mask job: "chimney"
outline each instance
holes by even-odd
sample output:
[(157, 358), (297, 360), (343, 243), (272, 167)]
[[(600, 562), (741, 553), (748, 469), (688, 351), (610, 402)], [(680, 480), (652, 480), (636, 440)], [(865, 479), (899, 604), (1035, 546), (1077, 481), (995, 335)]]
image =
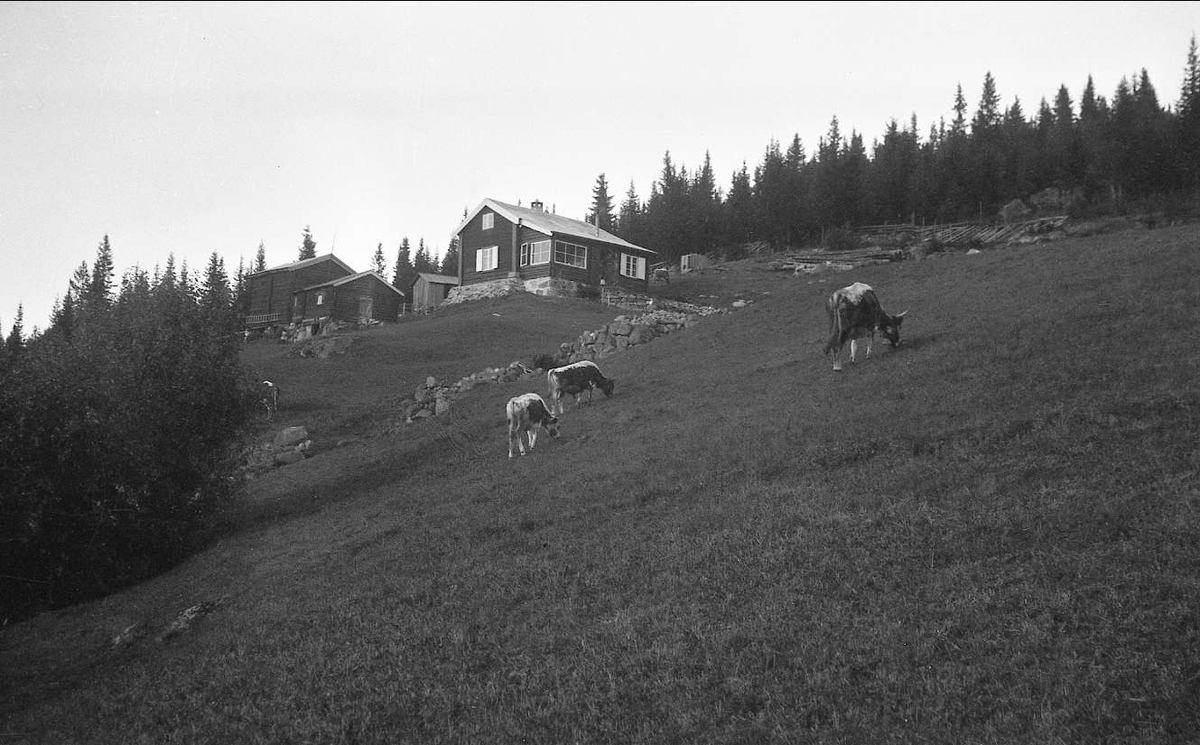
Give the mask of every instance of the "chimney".
[(544, 208), (543, 202), (537, 199), (535, 199), (531, 202), (530, 209), (540, 212), (544, 212), (543, 206)]

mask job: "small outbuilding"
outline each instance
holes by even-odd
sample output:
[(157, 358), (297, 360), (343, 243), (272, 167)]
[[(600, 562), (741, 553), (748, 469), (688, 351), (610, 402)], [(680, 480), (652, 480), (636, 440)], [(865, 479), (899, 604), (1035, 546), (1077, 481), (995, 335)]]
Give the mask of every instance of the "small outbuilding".
[(459, 286), (459, 279), (454, 276), (421, 272), (412, 286), (410, 302), (414, 310), (426, 309), (435, 307), (445, 300), (452, 288)]
[(330, 321), (343, 321), (364, 323), (371, 321), (395, 321), (405, 297), (403, 292), (391, 285), (380, 275), (372, 271), (366, 271), (302, 288), (294, 294), (293, 323), (317, 331), (322, 323)]

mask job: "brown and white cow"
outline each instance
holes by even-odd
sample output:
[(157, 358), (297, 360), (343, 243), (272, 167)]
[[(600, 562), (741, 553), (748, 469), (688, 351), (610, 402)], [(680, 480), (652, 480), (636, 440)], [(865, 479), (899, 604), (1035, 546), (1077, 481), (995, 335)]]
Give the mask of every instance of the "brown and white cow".
[(850, 361), (855, 363), (857, 340), (865, 337), (867, 346), (866, 357), (870, 357), (873, 338), (876, 330), (881, 331), (893, 349), (900, 344), (899, 331), (907, 310), (897, 315), (889, 315), (882, 308), (872, 288), (864, 283), (857, 282), (833, 292), (825, 302), (830, 324), (830, 338), (824, 350), (825, 354), (833, 354), (835, 371), (842, 371), (841, 354), (845, 342), (850, 339)]
[(534, 448), (539, 430), (543, 429), (552, 437), (557, 438), (559, 434), (558, 419), (551, 414), (543, 399), (537, 393), (527, 393), (511, 398), (506, 405), (506, 414), (508, 422), (509, 459), (514, 458), (514, 440), (522, 456), (526, 455), (525, 441), (527, 437), (530, 452)]
[(552, 410), (561, 416), (564, 412), (563, 399), (564, 395), (573, 395), (577, 407), (579, 403), (579, 396), (587, 390), (589, 403), (595, 388), (601, 389), (608, 398), (612, 395), (615, 379), (606, 377), (595, 363), (589, 360), (585, 360), (552, 369), (547, 372), (547, 379)]

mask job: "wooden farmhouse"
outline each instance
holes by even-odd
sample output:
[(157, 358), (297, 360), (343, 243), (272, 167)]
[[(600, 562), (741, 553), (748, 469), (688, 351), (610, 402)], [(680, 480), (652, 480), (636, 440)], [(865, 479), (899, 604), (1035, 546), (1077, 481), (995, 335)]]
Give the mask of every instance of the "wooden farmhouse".
[(295, 325), (310, 333), (317, 333), (323, 324), (336, 320), (354, 322), (366, 320), (395, 321), (405, 295), (374, 272), (356, 272), (331, 253), (309, 259), (301, 260), (248, 275), (246, 280), (250, 298), (246, 327), (249, 332)]
[(447, 297), (451, 289), (459, 285), (459, 277), (446, 275), (421, 272), (414, 283), (410, 293), (411, 297), (410, 301), (414, 310), (419, 309), (436, 307)]
[(485, 198), (462, 222), (455, 231), (460, 241), (458, 280), (461, 286), (517, 278), (523, 281), (527, 290), (547, 294), (575, 287), (619, 286), (634, 291), (646, 291), (648, 284), (648, 263), (656, 260), (657, 252), (628, 242), (593, 225), (546, 212), (541, 202), (535, 201), (525, 208)]

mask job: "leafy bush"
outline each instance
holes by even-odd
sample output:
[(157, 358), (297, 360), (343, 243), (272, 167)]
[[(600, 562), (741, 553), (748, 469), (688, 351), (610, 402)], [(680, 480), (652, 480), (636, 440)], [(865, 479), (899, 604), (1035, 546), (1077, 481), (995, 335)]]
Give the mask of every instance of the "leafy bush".
[(243, 435), (255, 414), (256, 392), (240, 366), (236, 320), (228, 310), (208, 310), (184, 295), (166, 292), (95, 310), (68, 329), (58, 327), (31, 342), (0, 369), (0, 545), (0, 619), (97, 596), (162, 570), (197, 548), (207, 538), (217, 512), (234, 494)]

